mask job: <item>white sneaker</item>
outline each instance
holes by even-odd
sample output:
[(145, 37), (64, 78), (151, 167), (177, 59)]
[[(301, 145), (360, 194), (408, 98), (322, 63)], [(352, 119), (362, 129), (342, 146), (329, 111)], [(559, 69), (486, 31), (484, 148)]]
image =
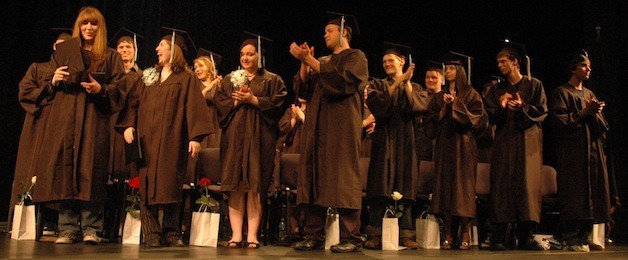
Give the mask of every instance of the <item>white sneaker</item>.
[(58, 238), (55, 240), (55, 244), (71, 244), (75, 243), (77, 238), (75, 234), (69, 233), (62, 235)]
[(86, 233), (83, 237), (83, 241), (85, 244), (94, 245), (99, 244), (102, 240), (101, 238), (96, 235), (96, 233), (90, 232), (91, 233)]

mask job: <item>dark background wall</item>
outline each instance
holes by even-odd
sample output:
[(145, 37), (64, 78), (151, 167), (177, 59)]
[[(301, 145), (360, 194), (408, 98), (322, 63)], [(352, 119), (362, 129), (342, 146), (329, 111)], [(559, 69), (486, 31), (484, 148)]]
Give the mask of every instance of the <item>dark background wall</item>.
[[(413, 57), (418, 67), (414, 80), (422, 83), (425, 60), (436, 59), (451, 50), (474, 56), (473, 84), (478, 87), (491, 75), (499, 75), (495, 62), (499, 39), (506, 37), (526, 45), (528, 52), (532, 59), (532, 74), (544, 82), (547, 95), (557, 86), (566, 82), (565, 63), (569, 56), (582, 48), (589, 50), (593, 63), (593, 75), (589, 85), (600, 98), (608, 102), (606, 113), (613, 129), (609, 139), (611, 168), (617, 178), (619, 193), (628, 194), (626, 149), (628, 142), (626, 132), (628, 118), (623, 107), (623, 83), (628, 81), (625, 63), (628, 59), (627, 37), (628, 20), (625, 15), (628, 5), (623, 1), (519, 1), (428, 1), (182, 1), (43, 1), (21, 0), (3, 4), (0, 13), (3, 18), (1, 48), (4, 61), (0, 66), (1, 83), (0, 148), (0, 220), (6, 219), (18, 140), (24, 114), (17, 101), (17, 85), (31, 62), (47, 61), (52, 53), (51, 45), (57, 35), (48, 28), (55, 27), (71, 27), (81, 6), (92, 5), (100, 9), (105, 16), (110, 38), (121, 27), (126, 27), (145, 36), (140, 43), (139, 63), (141, 68), (152, 66), (156, 62), (155, 47), (162, 36), (161, 26), (174, 27), (188, 31), (198, 47), (209, 49), (224, 56), (220, 71), (224, 75), (238, 67), (238, 52), (243, 30), (259, 33), (273, 40), (269, 69), (281, 75), (289, 87), (299, 64), (288, 52), (289, 43), (306, 41), (315, 47), (317, 54), (326, 54), (322, 39), (327, 10), (355, 14), (362, 34), (352, 42), (352, 46), (363, 50), (368, 57), (372, 76), (383, 77), (381, 66), (382, 41), (390, 41), (413, 46)], [(546, 132), (545, 147), (546, 164), (554, 164), (553, 143), (550, 134)]]

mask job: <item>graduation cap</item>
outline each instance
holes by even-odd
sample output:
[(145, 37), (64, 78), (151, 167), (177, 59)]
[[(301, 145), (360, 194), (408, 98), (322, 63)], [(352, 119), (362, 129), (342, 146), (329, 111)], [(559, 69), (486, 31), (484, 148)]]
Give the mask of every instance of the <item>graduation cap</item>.
[(397, 55), (397, 56), (405, 58), (407, 62), (408, 63), (406, 63), (409, 67), (412, 62), (411, 48), (410, 46), (398, 44), (390, 42), (384, 42), (383, 45), (384, 51), (384, 55), (391, 54)]
[(526, 74), (529, 81), (531, 78), (531, 62), (530, 58), (527, 54), (525, 47), (525, 45), (519, 43), (513, 42), (507, 38), (500, 40), (502, 44), (502, 50), (499, 52), (507, 51), (510, 55), (516, 57), (520, 65), (525, 64), (526, 70)]
[(474, 58), (470, 56), (456, 52), (452, 51), (450, 51), (443, 59), (443, 63), (446, 65), (457, 65), (466, 68), (467, 78), (469, 84), (471, 83), (471, 79), (472, 61)]
[(53, 49), (56, 49), (57, 41), (61, 40), (64, 41), (68, 40), (73, 37), (72, 36), (72, 29), (70, 28), (62, 28), (52, 27), (54, 28), (50, 28), (52, 34), (50, 38), (56, 40), (54, 40)]
[(359, 29), (355, 16), (349, 14), (339, 13), (328, 11), (327, 10), (327, 14), (330, 21), (326, 24), (332, 24), (340, 26), (340, 34), (341, 36), (339, 42), (339, 46), (343, 46), (343, 39), (342, 35), (344, 35), (344, 30), (348, 30), (348, 39), (352, 39), (354, 35), (355, 36), (361, 35)]
[(266, 56), (267, 52), (270, 53), (273, 41), (270, 39), (260, 35), (246, 31), (243, 31), (243, 40), (242, 44), (239, 49), (241, 50), (243, 47), (249, 44), (253, 45), (258, 53), (258, 69), (262, 69), (266, 67), (266, 60), (267, 60)]
[[(171, 47), (175, 44), (179, 46), (182, 50), (184, 56), (187, 61), (189, 57), (196, 57), (197, 49), (191, 37), (187, 31), (182, 30), (174, 28), (162, 26), (161, 29), (164, 34), (164, 38), (168, 37), (171, 41)], [(170, 62), (172, 62), (174, 57), (174, 51), (171, 51)]]
[(570, 57), (567, 66), (570, 74), (574, 70), (575, 70), (578, 65), (586, 61), (590, 61), (590, 58), (588, 53), (585, 49), (581, 49)]
[[(442, 76), (444, 76), (445, 70), (445, 63), (441, 62), (437, 62), (430, 60), (428, 60), (426, 64), (426, 71), (435, 71), (439, 72)], [(445, 80), (443, 80), (441, 85), (445, 85)]]
[(144, 38), (143, 36), (136, 33), (124, 27), (121, 27), (116, 33), (113, 37), (109, 40), (108, 45), (115, 49), (117, 49), (117, 47), (121, 42), (126, 41), (131, 42), (133, 45), (135, 50), (134, 61), (137, 61), (139, 51), (138, 48), (138, 38)]
[(214, 71), (218, 74), (218, 70), (217, 69), (220, 65), (222, 60), (222, 56), (203, 48), (199, 48), (197, 58), (203, 57), (207, 57), (212, 62)]

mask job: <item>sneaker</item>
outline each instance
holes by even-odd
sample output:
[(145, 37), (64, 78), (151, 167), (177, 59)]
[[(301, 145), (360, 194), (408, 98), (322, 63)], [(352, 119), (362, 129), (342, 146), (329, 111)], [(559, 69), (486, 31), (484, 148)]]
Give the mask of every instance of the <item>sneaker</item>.
[(589, 252), (590, 250), (588, 245), (571, 245), (569, 246), (565, 246), (564, 245), (563, 250), (569, 251), (580, 252)]
[(55, 244), (72, 244), (76, 242), (77, 238), (75, 234), (71, 233), (67, 233), (60, 236), (55, 240)]
[(83, 243), (86, 244), (91, 245), (95, 245), (99, 244), (102, 240), (102, 238), (98, 237), (96, 233), (92, 232), (88, 232), (90, 233), (86, 233), (83, 237)]

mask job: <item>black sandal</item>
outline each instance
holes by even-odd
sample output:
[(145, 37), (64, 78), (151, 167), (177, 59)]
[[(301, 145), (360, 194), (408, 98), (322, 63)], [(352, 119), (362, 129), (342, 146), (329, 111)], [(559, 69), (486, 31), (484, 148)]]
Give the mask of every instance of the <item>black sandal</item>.
[(248, 242), (247, 248), (252, 249), (259, 249), (260, 245), (259, 243), (253, 242)]
[(234, 241), (229, 241), (227, 245), (227, 248), (241, 248), (243, 246), (243, 242), (242, 241), (238, 242)]

